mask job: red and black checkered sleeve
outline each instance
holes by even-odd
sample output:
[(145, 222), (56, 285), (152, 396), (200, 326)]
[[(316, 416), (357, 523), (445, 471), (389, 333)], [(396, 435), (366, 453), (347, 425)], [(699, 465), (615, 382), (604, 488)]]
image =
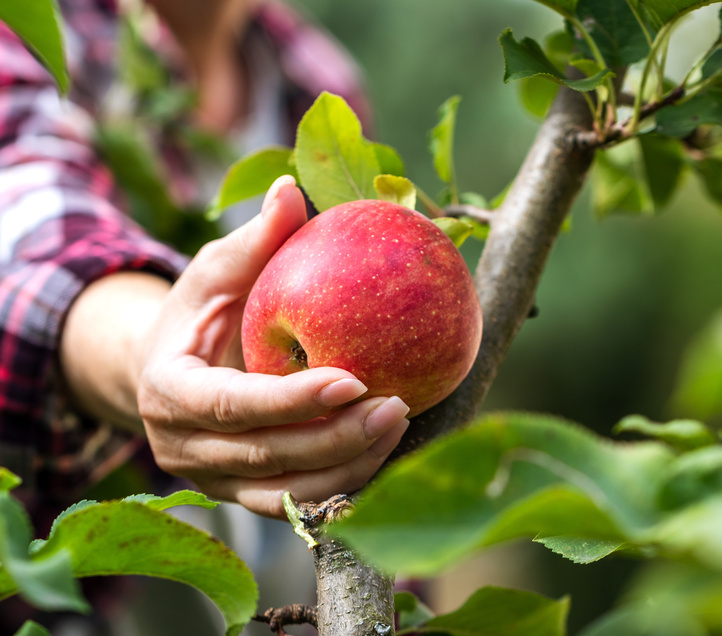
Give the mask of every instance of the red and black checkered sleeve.
[[(185, 266), (185, 258), (147, 236), (121, 209), (113, 179), (93, 150), (93, 120), (85, 104), (71, 98), (60, 98), (50, 76), (9, 29), (0, 22), (0, 463), (20, 473), (26, 480), (37, 474), (42, 458), (68, 456), (83, 445), (82, 433), (54, 430), (47, 410), (52, 386), (50, 382), (64, 318), (73, 300), (93, 280), (120, 270), (143, 270), (173, 280)], [(84, 53), (70, 33), (68, 51), (76, 57), (75, 71), (82, 71)], [(84, 20), (107, 20), (100, 10), (96, 16), (87, 11)], [(86, 57), (99, 68), (98, 50)]]

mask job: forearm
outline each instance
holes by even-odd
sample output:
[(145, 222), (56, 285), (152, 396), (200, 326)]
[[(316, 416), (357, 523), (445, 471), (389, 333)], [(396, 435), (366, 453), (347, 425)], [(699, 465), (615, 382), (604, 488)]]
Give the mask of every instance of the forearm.
[(71, 306), (62, 332), (60, 344), (60, 362), (61, 374), (72, 399), (79, 409), (97, 418), (106, 420), (137, 433), (144, 433), (138, 410), (136, 397), (140, 372), (150, 343), (148, 333), (170, 288), (170, 283), (155, 275), (142, 272), (121, 272), (104, 277), (88, 286)]

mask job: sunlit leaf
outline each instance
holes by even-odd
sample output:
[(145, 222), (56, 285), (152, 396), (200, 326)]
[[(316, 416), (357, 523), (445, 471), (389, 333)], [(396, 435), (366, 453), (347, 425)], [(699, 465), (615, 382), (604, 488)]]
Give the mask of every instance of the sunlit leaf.
[(460, 96), (453, 96), (445, 101), (439, 109), (439, 121), (430, 132), (430, 148), (433, 158), (434, 167), (439, 178), (449, 185), (453, 203), (458, 196), (458, 190), (454, 168), (453, 151), (453, 145), (457, 111), (460, 100)]
[(20, 485), (23, 481), (19, 477), (12, 472), (6, 468), (0, 466), (0, 491), (8, 491), (13, 489)]
[(613, 429), (613, 433), (631, 432), (638, 433), (667, 443), (671, 446), (683, 450), (690, 450), (718, 443), (718, 439), (711, 429), (699, 421), (691, 420), (676, 420), (664, 423), (656, 423), (640, 415), (630, 415), (621, 420)]
[(477, 424), (432, 444), (391, 466), (367, 490), (353, 514), (329, 529), (383, 568), (417, 574), (433, 574), (465, 558), (481, 547), (519, 537), (568, 535), (620, 542), (653, 525), (659, 519), (655, 499), (663, 471), (675, 455), (661, 444), (613, 444), (562, 420), (529, 414), (505, 413), (484, 416)]
[(377, 198), (395, 203), (411, 209), (415, 209), (416, 201), (416, 189), (413, 183), (409, 179), (388, 174), (375, 176), (374, 182), (374, 186), (377, 196)]
[[(47, 541), (38, 543), (32, 557), (32, 563), (50, 562), (66, 554), (74, 577), (106, 575), (141, 575), (165, 578), (191, 585), (202, 591), (218, 607), (226, 622), (227, 636), (238, 634), (255, 611), (257, 596), (256, 586), (250, 571), (231, 550), (206, 533), (161, 511), (171, 505), (189, 504), (212, 505), (202, 494), (182, 492), (165, 499), (144, 495), (124, 501), (85, 502), (60, 517)], [(16, 593), (20, 587), (0, 571), (0, 599)]]
[(470, 223), (460, 218), (444, 217), (433, 219), (432, 220), (454, 243), (458, 249), (474, 231), (474, 226)]
[(375, 198), (375, 191), (373, 185), (374, 177), (380, 173), (380, 165), (374, 145), (363, 137), (359, 119), (345, 101), (339, 96), (324, 92), (317, 99), (302, 119), (298, 127), (295, 149), (295, 161), (301, 184), (316, 207), (321, 212), (333, 206), (353, 200)]
[(278, 177), (289, 174), (298, 179), (295, 167), (292, 165), (293, 149), (281, 147), (269, 147), (248, 155), (238, 160), (229, 168), (224, 177), (217, 194), (213, 200), (207, 214), (208, 218), (215, 219), (222, 215), (224, 209), (238, 202), (257, 196), (266, 192)]
[(62, 18), (56, 0), (5, 0), (0, 3), (0, 19), (18, 34), (52, 75), (57, 83), (61, 93), (67, 93), (70, 83), (65, 62), (63, 37), (62, 32)]
[(405, 177), (405, 169), (404, 164), (400, 156), (396, 150), (390, 146), (375, 142), (371, 144), (375, 152), (381, 174), (387, 174), (401, 177)]
[(533, 76), (520, 81), (522, 105), (534, 116), (541, 119), (545, 117), (559, 90), (559, 85), (546, 79), (541, 76)]
[(544, 545), (553, 552), (558, 554), (578, 564), (588, 564), (599, 560), (617, 551), (625, 543), (617, 541), (608, 541), (566, 536), (556, 536), (552, 537), (539, 537), (534, 540)]

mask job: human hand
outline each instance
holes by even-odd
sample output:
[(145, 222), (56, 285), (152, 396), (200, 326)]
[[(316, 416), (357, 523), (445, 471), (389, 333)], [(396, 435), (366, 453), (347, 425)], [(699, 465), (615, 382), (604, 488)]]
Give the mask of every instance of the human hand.
[(156, 462), (164, 471), (191, 479), (208, 496), (237, 501), (256, 513), (283, 518), (282, 495), (287, 490), (299, 501), (320, 501), (335, 494), (357, 490), (373, 476), (408, 427), (407, 406), (397, 397), (358, 400), (367, 389), (349, 372), (332, 368), (312, 369), (281, 377), (243, 372), (240, 344), (240, 328), (246, 297), (265, 264), (285, 240), (306, 221), (305, 202), (291, 177), (280, 177), (268, 192), (260, 215), (228, 236), (204, 247), (171, 289), (144, 340), (148, 343), (138, 383), (138, 406)]

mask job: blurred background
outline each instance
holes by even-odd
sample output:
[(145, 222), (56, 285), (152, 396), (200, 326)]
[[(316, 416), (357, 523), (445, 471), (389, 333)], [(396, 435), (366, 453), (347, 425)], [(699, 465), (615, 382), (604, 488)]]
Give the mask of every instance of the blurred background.
[[(486, 402), (485, 409), (523, 409), (553, 413), (581, 423), (605, 435), (625, 415), (637, 412), (657, 421), (695, 414), (673, 409), (670, 399), (687, 346), (722, 307), (722, 210), (708, 201), (695, 177), (690, 173), (667, 209), (655, 218), (619, 214), (600, 220), (591, 211), (588, 184), (573, 209), (571, 230), (559, 238), (538, 291), (539, 317), (528, 321), (515, 341)], [(510, 182), (521, 162), (540, 124), (521, 105), (518, 84), (503, 84), (504, 63), (497, 37), (509, 26), (517, 39), (527, 36), (540, 40), (563, 24), (556, 13), (531, 0), (458, 0), (442, 3), (431, 0), (369, 0), (353, 3), (324, 0), (296, 0), (300, 9), (316, 17), (350, 49), (365, 71), (376, 116), (373, 138), (396, 147), (406, 162), (407, 175), (432, 195), (443, 186), (434, 174), (428, 148), (427, 132), (436, 122), (437, 109), (450, 95), (461, 95), (454, 155), (461, 190), (477, 191), (490, 200)], [(474, 588), (486, 583), (527, 588), (557, 597), (572, 593), (570, 634), (613, 605), (635, 568), (634, 562), (614, 558), (585, 566), (574, 565), (534, 544), (523, 543), (494, 550), (431, 584), (432, 601), (438, 611), (456, 609)], [(718, 6), (695, 11), (673, 36), (669, 73), (679, 81), (690, 62), (715, 40), (719, 32)], [(481, 250), (479, 244), (464, 246), (468, 263), (473, 267)]]

